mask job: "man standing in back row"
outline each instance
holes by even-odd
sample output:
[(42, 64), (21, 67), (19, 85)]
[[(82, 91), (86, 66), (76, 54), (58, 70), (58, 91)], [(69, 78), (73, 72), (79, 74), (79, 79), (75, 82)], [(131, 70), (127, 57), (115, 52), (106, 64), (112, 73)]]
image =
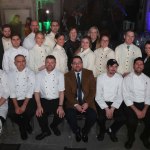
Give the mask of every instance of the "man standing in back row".
[(125, 39), (124, 43), (120, 45), (117, 48), (116, 46), (115, 53), (115, 57), (119, 65), (118, 69), (118, 73), (122, 74), (123, 76), (123, 77), (130, 73), (133, 69), (133, 62), (135, 58), (140, 57), (142, 56), (141, 51), (137, 46), (133, 44), (135, 38), (135, 34), (134, 31), (130, 30), (127, 30), (124, 35), (124, 39)]

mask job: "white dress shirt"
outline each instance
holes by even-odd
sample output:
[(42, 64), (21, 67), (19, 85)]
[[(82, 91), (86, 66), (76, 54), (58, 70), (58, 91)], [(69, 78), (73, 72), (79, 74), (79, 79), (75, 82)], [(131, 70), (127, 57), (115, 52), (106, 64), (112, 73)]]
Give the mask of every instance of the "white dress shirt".
[(95, 65), (96, 77), (100, 74), (105, 73), (107, 71), (106, 66), (108, 60), (111, 59), (115, 59), (115, 54), (113, 50), (108, 47), (104, 48), (99, 48), (94, 51), (95, 57), (96, 57), (95, 60)]
[(15, 56), (20, 55), (18, 54), (25, 56), (26, 57), (26, 61), (28, 61), (28, 57), (29, 53), (27, 49), (26, 49), (21, 46), (20, 47), (16, 49), (16, 48), (13, 47), (4, 52), (3, 60), (2, 64), (3, 68), (3, 70), (7, 72), (11, 71), (16, 70), (16, 67), (14, 63)]
[(124, 78), (123, 83), (123, 97), (126, 105), (129, 106), (133, 105), (133, 102), (135, 102), (139, 103), (144, 102), (146, 104), (150, 105), (150, 81), (149, 77), (148, 77), (144, 74), (143, 73), (140, 75), (139, 76), (137, 75), (133, 72), (131, 73)]
[(36, 44), (29, 52), (29, 59), (28, 64), (29, 68), (35, 72), (36, 73), (38, 72), (38, 68), (39, 68), (44, 65), (45, 65), (45, 59), (48, 54), (49, 56), (50, 51), (49, 47), (48, 47), (44, 45), (40, 46)]
[(83, 51), (82, 47), (81, 50), (78, 54), (82, 59), (83, 63), (83, 68), (85, 68), (89, 70), (93, 71), (94, 76), (96, 76), (95, 73), (95, 55), (93, 51), (89, 48)]
[(102, 110), (103, 109), (104, 109), (108, 107), (109, 106), (105, 103), (108, 102), (112, 102), (112, 105), (111, 106), (115, 107), (117, 109), (119, 108), (123, 100), (122, 95), (122, 80), (123, 80), (122, 76), (117, 73), (114, 74), (114, 76), (110, 77), (106, 74), (108, 73), (103, 73), (103, 74), (98, 76), (97, 80), (96, 95), (95, 99), (98, 104)]
[(34, 72), (29, 69), (30, 68), (25, 68), (24, 70), (20, 72), (21, 71), (16, 70), (16, 71), (9, 72), (8, 75), (9, 84), (10, 92), (10, 98), (17, 98), (17, 100), (24, 100), (26, 98), (32, 98), (34, 90), (35, 82), (35, 76)]
[(24, 40), (23, 43), (23, 47), (27, 49), (27, 50), (31, 50), (35, 44), (35, 33), (31, 32)]
[(46, 69), (42, 71), (37, 74), (36, 75), (36, 81), (35, 88), (35, 92), (39, 92), (41, 97), (42, 98), (46, 98), (44, 99), (50, 100), (54, 99), (59, 98), (59, 93), (60, 91), (64, 91), (65, 90), (64, 85), (64, 77), (63, 72), (62, 74), (59, 70), (55, 69), (52, 72), (48, 73)]
[(68, 59), (65, 51), (64, 48), (58, 45), (57, 44), (54, 48), (54, 49), (51, 55), (55, 56), (56, 60), (56, 69), (57, 69), (63, 73), (64, 73), (68, 72), (68, 68), (67, 63)]
[(53, 51), (55, 44), (56, 46), (55, 38), (55, 34), (52, 32), (49, 33), (51, 34), (47, 34), (45, 38), (44, 45), (46, 45), (50, 47), (50, 49), (52, 49)]
[(128, 45), (125, 43), (120, 45), (115, 49), (115, 57), (119, 65), (118, 68), (118, 73), (125, 74), (123, 73), (132, 72), (133, 70), (133, 65), (134, 59), (138, 57), (142, 57), (141, 51), (140, 48), (139, 48), (133, 44), (129, 45), (129, 50), (127, 47)]
[(4, 51), (5, 51), (12, 47), (11, 38), (7, 38), (7, 41), (6, 38), (3, 37), (2, 40)]
[(0, 98), (4, 97), (2, 98), (6, 99), (5, 103), (0, 106), (0, 116), (2, 116), (5, 120), (7, 115), (8, 109), (8, 103), (7, 99), (9, 96), (9, 94), (8, 81), (6, 73), (4, 71), (0, 70)]

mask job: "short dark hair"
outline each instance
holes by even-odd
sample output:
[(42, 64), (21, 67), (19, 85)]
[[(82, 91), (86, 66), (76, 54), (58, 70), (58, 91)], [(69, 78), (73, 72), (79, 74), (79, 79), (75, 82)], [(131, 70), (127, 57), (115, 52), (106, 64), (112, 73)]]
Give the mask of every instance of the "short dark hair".
[(57, 39), (61, 36), (62, 36), (66, 37), (65, 36), (63, 33), (59, 32), (57, 34), (56, 32), (55, 39)]
[(19, 54), (15, 56), (14, 60), (16, 60), (17, 57), (23, 57), (25, 60), (25, 56), (20, 54)]
[(125, 35), (129, 32), (133, 32), (135, 35), (135, 31), (131, 29), (127, 29), (126, 31), (125, 29), (124, 35)]
[(83, 61), (81, 57), (77, 55), (75, 56), (73, 56), (72, 59), (71, 63), (73, 63), (73, 60), (77, 58), (78, 59), (80, 59), (83, 64)]
[(20, 34), (16, 33), (13, 33), (11, 36), (11, 40), (14, 36), (18, 36), (20, 39), (21, 41), (21, 37)]
[(109, 41), (110, 39), (110, 34), (108, 33), (102, 33), (100, 36), (100, 42), (104, 36), (108, 37)]
[(134, 63), (132, 64), (134, 64), (138, 61), (142, 61), (144, 65), (144, 61), (142, 57), (138, 57), (134, 59)]
[(51, 24), (54, 22), (56, 22), (60, 25), (59, 21), (57, 20), (53, 20), (52, 19)]
[(49, 56), (46, 56), (45, 60), (50, 59), (54, 59), (56, 62), (56, 58), (52, 55), (47, 55)]
[(145, 45), (150, 44), (150, 40), (146, 41), (146, 42), (144, 46), (147, 46)]
[(10, 28), (11, 31), (11, 26), (9, 24), (5, 24), (3, 25), (2, 26), (2, 31), (6, 28)]
[(71, 30), (75, 29), (78, 34), (78, 30), (76, 26), (73, 26), (69, 28), (69, 32), (70, 34)]

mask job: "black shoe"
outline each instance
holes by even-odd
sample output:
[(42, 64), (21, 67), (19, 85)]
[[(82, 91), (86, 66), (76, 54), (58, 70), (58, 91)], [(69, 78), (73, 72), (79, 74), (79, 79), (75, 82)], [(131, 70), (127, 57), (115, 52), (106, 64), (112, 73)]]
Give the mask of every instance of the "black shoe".
[(27, 126), (26, 124), (26, 129), (29, 134), (31, 134), (33, 131), (33, 129), (31, 125), (30, 126), (30, 122)]
[(134, 141), (134, 139), (130, 139), (124, 144), (126, 145), (124, 145), (126, 149), (131, 149), (133, 145)]
[(22, 140), (26, 140), (28, 138), (27, 133), (24, 126), (19, 126), (20, 135)]
[(99, 133), (97, 137), (98, 141), (103, 141), (104, 139), (104, 137), (105, 133)]
[(59, 131), (58, 127), (53, 127), (51, 124), (50, 127), (56, 136), (60, 136), (61, 134), (60, 129)]
[(148, 138), (144, 138), (142, 134), (141, 133), (140, 138), (142, 141), (145, 148), (150, 149), (150, 141), (149, 143)]
[(84, 142), (88, 142), (88, 135), (86, 134), (82, 134), (82, 141)]
[(117, 138), (115, 133), (111, 131), (110, 127), (109, 129), (106, 130), (106, 131), (110, 138), (112, 142), (118, 142), (118, 138)]
[(37, 135), (35, 139), (37, 140), (41, 140), (45, 138), (46, 137), (51, 135), (51, 132), (42, 132), (41, 134)]
[(76, 132), (75, 137), (76, 141), (79, 142), (81, 141), (81, 136), (80, 132)]

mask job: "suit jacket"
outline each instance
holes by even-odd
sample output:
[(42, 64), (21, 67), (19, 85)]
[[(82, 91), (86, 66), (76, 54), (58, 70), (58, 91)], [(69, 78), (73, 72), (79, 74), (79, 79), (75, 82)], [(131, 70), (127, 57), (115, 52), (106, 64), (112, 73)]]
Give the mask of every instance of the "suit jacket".
[(146, 74), (149, 78), (150, 76), (150, 56), (144, 64), (144, 68), (143, 73)]
[[(83, 101), (87, 103), (88, 103), (89, 107), (95, 109), (95, 104), (94, 100), (96, 91), (96, 82), (94, 77), (92, 71), (86, 69), (82, 69), (82, 91), (84, 95)], [(78, 100), (76, 99), (77, 95), (77, 82), (76, 78), (75, 73), (74, 71), (71, 71), (65, 74), (65, 90), (66, 104), (66, 108), (73, 108), (75, 104), (78, 104)]]
[(0, 69), (2, 69), (2, 63), (4, 51), (4, 49), (2, 41), (2, 37), (0, 37)]

